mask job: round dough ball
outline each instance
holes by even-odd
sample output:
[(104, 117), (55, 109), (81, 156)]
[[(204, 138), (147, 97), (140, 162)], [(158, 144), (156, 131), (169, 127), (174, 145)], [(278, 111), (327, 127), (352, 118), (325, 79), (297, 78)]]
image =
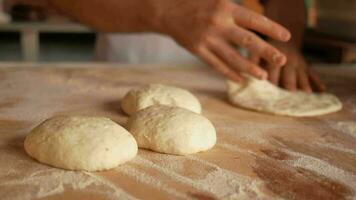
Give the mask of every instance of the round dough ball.
[(153, 150), (154, 151), (170, 154), (182, 155), (194, 153), (207, 150), (213, 147), (216, 142), (216, 134), (215, 129), (211, 122), (206, 118), (198, 114), (182, 108), (160, 105), (154, 105), (139, 111), (130, 118), (127, 125), (128, 130), (131, 132), (137, 141), (139, 147)]
[(140, 110), (153, 105), (166, 105), (179, 107), (187, 109), (192, 111), (196, 113), (201, 113), (201, 107), (200, 103), (196, 97), (188, 91), (180, 88), (158, 84), (150, 84), (137, 89), (134, 89), (128, 92), (122, 100), (120, 105), (126, 114), (131, 115)]
[(108, 118), (100, 117), (70, 116), (61, 116), (49, 119), (45, 121), (31, 131), (27, 136), (24, 143), (24, 147), (27, 153), (32, 157), (41, 162), (55, 167), (72, 170), (98, 171), (113, 168), (135, 157), (137, 153), (138, 149), (136, 141), (128, 131)]

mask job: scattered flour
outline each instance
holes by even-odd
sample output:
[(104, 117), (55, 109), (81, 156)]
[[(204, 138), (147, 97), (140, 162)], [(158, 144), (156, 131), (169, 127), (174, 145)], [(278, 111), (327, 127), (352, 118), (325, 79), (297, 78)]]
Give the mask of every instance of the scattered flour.
[(249, 153), (249, 154), (257, 156), (256, 152), (255, 152), (251, 150), (241, 148), (236, 145), (234, 145), (226, 143), (220, 143), (216, 145), (219, 147), (221, 147), (228, 150), (233, 152), (242, 153), (244, 154)]
[[(4, 199), (21, 200), (31, 199), (36, 198), (43, 198), (48, 196), (62, 193), (66, 189), (70, 188), (76, 190), (82, 190), (94, 192), (101, 193), (108, 197), (110, 199), (134, 199), (133, 197), (103, 178), (94, 174), (88, 173), (83, 173), (54, 169), (52, 170), (50, 169), (37, 172), (26, 177), (1, 182), (0, 187), (18, 187), (22, 186), (26, 188), (27, 192), (23, 191), (21, 193), (13, 194), (9, 194), (10, 196), (6, 197), (5, 195)], [(89, 186), (98, 186), (91, 188)]]
[(356, 138), (356, 121), (341, 121), (337, 122), (333, 124), (332, 123), (333, 128), (349, 135)]
[(307, 169), (322, 175), (329, 178), (337, 181), (354, 189), (356, 188), (356, 175), (343, 170), (337, 167), (333, 166), (326, 162), (317, 158), (303, 154), (295, 152), (288, 150), (283, 150), (284, 152), (294, 156), (298, 159), (292, 160), (288, 160), (282, 161), (293, 166)]
[(133, 167), (126, 165), (125, 165), (116, 169), (116, 171), (123, 173), (129, 176), (134, 178), (141, 183), (143, 183), (151, 186), (156, 188), (156, 189), (164, 191), (171, 195), (173, 197), (183, 199), (192, 199), (191, 197), (183, 193), (179, 192), (174, 189), (171, 188), (167, 185), (161, 182), (161, 181), (154, 177), (146, 173), (142, 172), (138, 170)]
[(334, 143), (332, 144), (328, 143), (316, 142), (314, 144), (320, 147), (329, 148), (329, 149), (333, 149), (344, 152), (348, 153), (355, 154), (356, 157), (356, 150), (354, 150), (349, 148), (345, 148), (342, 144), (338, 143)]
[(43, 198), (51, 195), (60, 194), (67, 189), (80, 190), (85, 192), (89, 192), (100, 195), (112, 200), (121, 199), (134, 199), (133, 197), (109, 181), (98, 175), (91, 173), (72, 171), (68, 171), (50, 167), (36, 163), (31, 159), (15, 154), (10, 154), (5, 151), (0, 149), (0, 154), (1, 156), (0, 161), (2, 168), (0, 171), (0, 191), (9, 191), (7, 192), (1, 192), (1, 199), (8, 200), (22, 200)]
[(193, 179), (189, 177), (178, 174), (178, 173), (142, 157), (143, 156), (139, 156), (133, 161), (145, 167), (150, 167), (156, 170), (161, 172), (177, 181), (195, 188), (201, 191), (207, 192), (209, 194), (213, 194), (216, 198), (221, 199), (246, 199), (250, 198), (259, 199), (268, 199), (268, 196), (260, 192), (259, 188), (263, 185), (263, 181), (257, 181), (245, 176), (240, 175), (231, 171), (227, 170), (221, 168), (215, 164), (206, 161), (194, 156), (187, 156), (180, 160), (187, 159), (193, 161), (197, 161), (202, 165), (209, 166), (215, 169), (211, 171), (202, 179)]
[[(24, 100), (12, 107), (3, 109), (0, 115), (3, 117), (33, 122), (39, 122), (51, 116), (55, 113), (69, 108), (80, 110), (101, 105), (109, 100), (118, 99), (117, 88), (127, 87), (127, 89), (140, 82), (123, 81), (125, 77), (116, 76), (121, 80), (109, 81), (107, 77), (109, 73), (103, 71), (101, 76), (92, 76), (102, 71), (79, 70), (75, 73), (64, 75), (60, 74), (44, 79), (44, 76), (27, 70), (10, 73), (6, 79), (1, 81), (0, 86), (5, 89), (1, 93), (3, 98), (21, 94)], [(47, 196), (62, 194), (66, 189), (78, 190), (86, 193), (102, 195), (110, 199), (135, 199), (135, 197), (129, 194), (118, 186), (94, 173), (88, 173), (68, 171), (47, 167), (25, 157), (17, 155), (6, 147), (14, 146), (8, 142), (0, 140), (0, 189), (1, 199), (8, 200), (22, 200), (43, 198)], [(213, 163), (200, 158), (194, 155), (186, 157), (173, 157), (168, 155), (154, 154), (161, 162), (155, 162), (155, 158), (142, 155), (133, 160), (134, 164), (144, 168), (150, 168), (170, 178), (172, 182), (178, 182), (196, 189), (219, 199), (277, 199), (264, 193), (264, 182), (260, 180), (238, 174), (234, 172), (224, 169)], [(288, 123), (284, 124), (276, 123), (252, 122), (247, 119), (242, 119), (238, 122), (221, 118), (221, 114), (215, 112), (209, 114), (215, 117), (214, 123), (220, 136), (228, 139), (228, 141), (218, 140), (217, 146), (232, 152), (255, 155), (254, 151), (234, 145), (235, 141), (261, 145), (270, 145), (269, 140), (265, 137), (270, 130), (277, 129), (297, 128), (299, 124)], [(324, 161), (307, 155), (285, 150), (285, 152), (297, 158), (281, 161), (294, 167), (302, 167), (340, 182), (356, 189), (356, 175), (335, 167)], [(192, 197), (171, 187), (164, 181), (128, 164), (114, 170), (120, 173), (126, 174), (140, 183), (149, 185), (169, 194), (174, 198), (188, 199)], [(200, 73), (188, 74), (182, 72), (180, 76), (176, 74), (167, 72), (164, 77), (171, 80), (171, 84), (186, 84), (184, 86), (193, 85), (201, 100), (206, 101), (211, 100), (211, 95), (204, 92), (207, 80), (205, 75), (198, 79), (190, 79)], [(348, 121), (341, 121), (330, 125), (335, 129), (355, 137), (356, 122)], [(221, 91), (221, 81), (216, 79), (210, 91)], [(192, 166), (195, 174), (193, 175), (178, 173), (186, 170), (186, 166)], [(140, 83), (152, 81), (155, 77), (146, 76)], [(356, 108), (352, 102), (352, 114), (356, 113)], [(345, 152), (354, 153), (351, 149), (344, 149)], [(184, 165), (192, 162), (198, 162), (193, 165)], [(200, 170), (207, 167), (212, 170)], [(195, 80), (194, 83), (185, 80)], [(20, 130), (22, 136), (25, 130)], [(15, 139), (19, 133), (14, 133)], [(22, 148), (21, 143), (16, 148)], [(71, 101), (77, 103), (72, 106)], [(126, 83), (125, 87), (120, 83)], [(315, 127), (315, 123), (309, 125)], [(339, 149), (339, 145), (334, 147)]]

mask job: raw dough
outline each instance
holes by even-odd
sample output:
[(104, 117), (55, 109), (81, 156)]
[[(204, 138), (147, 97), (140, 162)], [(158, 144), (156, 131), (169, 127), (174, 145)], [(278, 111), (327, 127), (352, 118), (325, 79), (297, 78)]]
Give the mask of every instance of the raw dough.
[(113, 168), (131, 159), (136, 156), (138, 148), (135, 140), (129, 132), (119, 125), (107, 118), (101, 117), (69, 116), (59, 116), (47, 120), (32, 130), (25, 140), (24, 145), (26, 152), (32, 157), (43, 163), (51, 165), (60, 168), (72, 170), (98, 171)]
[(171, 86), (164, 85), (158, 84), (150, 84), (137, 89), (134, 89), (128, 92), (122, 100), (121, 105), (122, 109), (128, 114), (131, 115), (140, 110), (152, 105), (164, 105), (175, 106), (187, 109), (197, 113), (201, 113), (201, 107), (200, 103), (196, 97), (188, 91), (183, 89)]
[(228, 94), (230, 102), (235, 105), (246, 108), (263, 112), (281, 115), (301, 117), (304, 116), (314, 116), (326, 114), (338, 111), (342, 108), (342, 104), (336, 96), (326, 93), (318, 94), (314, 93), (310, 94), (300, 91), (292, 92), (282, 89), (264, 80), (259, 80), (251, 77), (247, 77), (246, 83), (243, 85), (231, 81), (227, 81), (228, 87)]
[(137, 141), (139, 147), (153, 150), (154, 151), (170, 154), (182, 155), (194, 153), (207, 150), (213, 147), (216, 142), (216, 134), (215, 129), (211, 122), (206, 118), (198, 114), (182, 108), (162, 105), (154, 105), (139, 111), (130, 118), (127, 125), (128, 130), (131, 132)]

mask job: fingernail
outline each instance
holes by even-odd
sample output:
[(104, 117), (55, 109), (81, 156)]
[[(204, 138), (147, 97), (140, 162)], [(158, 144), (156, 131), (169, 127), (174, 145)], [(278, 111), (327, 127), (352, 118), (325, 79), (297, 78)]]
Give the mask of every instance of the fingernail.
[(287, 32), (283, 31), (280, 36), (282, 40), (283, 38), (284, 41), (288, 41), (290, 39), (291, 35), (289, 32)]
[(275, 64), (280, 64), (278, 65), (282, 64), (283, 60), (283, 56), (279, 54), (274, 54), (272, 58), (272, 59)]

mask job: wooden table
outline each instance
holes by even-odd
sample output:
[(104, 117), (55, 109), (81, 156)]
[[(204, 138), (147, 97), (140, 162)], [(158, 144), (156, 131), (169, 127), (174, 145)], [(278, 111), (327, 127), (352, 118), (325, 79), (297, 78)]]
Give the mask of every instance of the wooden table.
[[(2, 65), (0, 69), (0, 199), (24, 200), (29, 199), (155, 199), (321, 199), (337, 199), (356, 198), (356, 68), (318, 68), (330, 91), (338, 96), (344, 104), (344, 109), (336, 113), (319, 117), (303, 118), (296, 118), (268, 115), (233, 107), (226, 100), (224, 79), (206, 68), (154, 69), (148, 67), (138, 68), (131, 66), (125, 69), (121, 66), (87, 65), (72, 67), (61, 67), (62, 65), (43, 64), (37, 67), (23, 65), (18, 68), (16, 63), (13, 67)], [(157, 153), (141, 149), (135, 159), (112, 170), (95, 173), (68, 171), (41, 164), (27, 156), (23, 148), (23, 142), (26, 135), (32, 128), (51, 116), (66, 114), (77, 114), (109, 117), (121, 125), (125, 124), (127, 117), (120, 109), (120, 100), (128, 90), (141, 85), (154, 82), (165, 83), (188, 89), (196, 95), (202, 103), (203, 115), (210, 119), (217, 129), (218, 140), (216, 146), (209, 151), (187, 156), (176, 156)]]

